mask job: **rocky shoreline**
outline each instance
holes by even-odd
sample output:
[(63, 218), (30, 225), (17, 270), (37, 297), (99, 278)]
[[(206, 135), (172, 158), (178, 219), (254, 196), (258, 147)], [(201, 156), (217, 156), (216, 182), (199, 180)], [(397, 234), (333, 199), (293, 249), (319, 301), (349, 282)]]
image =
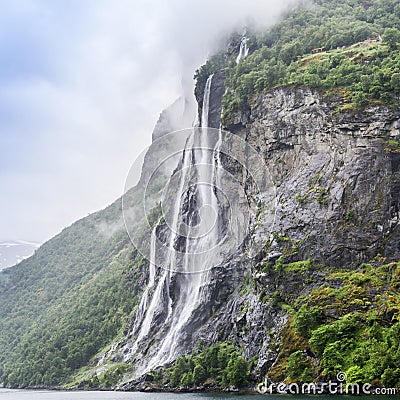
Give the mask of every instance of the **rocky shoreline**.
[(336, 382), (336, 392), (330, 391), (327, 382), (320, 382), (314, 383), (315, 389), (305, 384), (306, 390), (298, 392), (297, 388), (301, 389), (304, 385), (295, 383), (289, 384), (286, 383), (272, 384), (273, 390), (262, 390), (266, 387), (261, 384), (254, 387), (237, 388), (233, 386), (226, 388), (219, 387), (215, 385), (206, 385), (191, 387), (176, 387), (162, 386), (148, 382), (140, 383), (122, 387), (88, 387), (80, 384), (78, 387), (68, 388), (59, 386), (39, 385), (24, 387), (8, 387), (0, 386), (2, 388), (21, 390), (47, 391), (78, 392), (84, 391), (91, 392), (103, 391), (104, 392), (132, 392), (155, 393), (177, 393), (181, 394), (188, 393), (204, 393), (227, 394), (250, 395), (258, 395), (262, 394), (271, 395), (296, 395), (300, 394), (307, 395), (324, 395), (328, 394), (343, 395), (383, 395), (382, 390), (391, 391), (386, 393), (393, 395), (400, 395), (400, 388), (392, 388), (388, 389), (377, 387), (370, 387), (368, 393), (361, 393), (362, 385), (359, 386), (360, 392), (352, 391), (352, 384), (346, 393), (346, 383)]

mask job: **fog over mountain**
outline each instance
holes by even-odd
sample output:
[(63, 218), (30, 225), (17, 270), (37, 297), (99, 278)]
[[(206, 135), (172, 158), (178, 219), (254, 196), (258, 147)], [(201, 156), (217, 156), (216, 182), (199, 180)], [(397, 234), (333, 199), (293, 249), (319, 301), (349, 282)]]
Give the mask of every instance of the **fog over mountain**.
[(122, 0), (115, 3), (108, 1), (67, 1), (30, 0), (22, 2), (3, 2), (0, 7), (1, 13), (0, 36), (8, 39), (0, 42), (0, 83), (0, 183), (2, 190), (0, 201), (0, 238), (4, 240), (25, 238), (39, 242), (43, 242), (77, 219), (103, 207), (122, 194), (126, 175), (130, 166), (137, 156), (150, 142), (152, 129), (161, 110), (173, 102), (182, 92), (193, 93), (193, 71), (200, 66), (219, 43), (218, 38), (236, 28), (240, 29), (250, 21), (261, 26), (271, 24), (284, 8), (294, 1), (196, 1), (173, 0), (166, 3), (159, 0), (143, 1)]
[(0, 270), (14, 265), (31, 256), (39, 246), (39, 244), (25, 241), (0, 241)]

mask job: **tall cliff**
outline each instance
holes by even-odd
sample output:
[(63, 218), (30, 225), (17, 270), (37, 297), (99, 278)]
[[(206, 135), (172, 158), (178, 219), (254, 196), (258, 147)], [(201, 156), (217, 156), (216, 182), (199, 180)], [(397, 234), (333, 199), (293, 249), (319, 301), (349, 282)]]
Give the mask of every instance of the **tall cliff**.
[[(281, 329), (294, 314), (275, 306), (279, 303), (294, 305), (298, 308), (322, 288), (345, 286), (345, 280), (333, 282), (332, 271), (354, 269), (374, 259), (381, 258), (381, 264), (399, 260), (399, 152), (389, 144), (399, 140), (400, 114), (398, 110), (373, 107), (358, 113), (336, 113), (341, 101), (333, 97), (325, 97), (316, 91), (308, 89), (280, 88), (260, 96), (247, 115), (238, 113), (230, 128), (262, 152), (276, 187), (276, 204), (273, 210), (260, 205), (252, 233), (248, 237), (249, 248), (256, 257), (246, 260), (254, 283), (247, 298), (238, 295), (231, 305), (236, 304), (236, 318), (232, 333), (242, 341), (246, 356), (259, 356), (257, 368), (266, 373), (276, 360), (279, 351), (285, 352), (291, 339), (294, 343), (290, 346), (296, 348), (297, 334), (285, 338), (286, 342), (279, 342), (287, 332)], [(333, 294), (326, 304), (325, 317), (342, 317), (343, 310), (336, 309)], [(373, 299), (370, 308), (376, 308), (375, 297), (357, 294), (361, 302)], [(353, 304), (353, 313), (369, 307)], [(248, 302), (245, 314), (238, 305)], [(245, 334), (240, 330), (249, 327)]]
[[(321, 354), (310, 348), (307, 335), (303, 338), (293, 327), (293, 321), (303, 304), (314, 303), (323, 290), (332, 290), (319, 311), (320, 324), (339, 319), (351, 312), (364, 323), (374, 315), (382, 289), (363, 268), (372, 262), (377, 273), (384, 265), (391, 265), (394, 281), (388, 287), (387, 296), (395, 295), (398, 286), (399, 232), (399, 154), (396, 144), (400, 138), (400, 111), (382, 107), (372, 107), (355, 113), (337, 112), (343, 99), (337, 96), (325, 96), (314, 89), (286, 87), (272, 90), (258, 97), (251, 108), (234, 114), (228, 129), (261, 153), (264, 166), (269, 172), (271, 187), (260, 195), (257, 207), (253, 208), (248, 234), (242, 246), (227, 255), (222, 263), (212, 270), (212, 277), (202, 289), (205, 294), (183, 336), (177, 338), (174, 357), (191, 353), (215, 343), (227, 341), (241, 347), (245, 358), (255, 360), (252, 371), (252, 379), (259, 382), (266, 374), (276, 380), (284, 378), (289, 356), (299, 349), (307, 354), (308, 362), (320, 363)], [(222, 157), (223, 168), (234, 173), (250, 197), (254, 189), (249, 174), (230, 157)], [(134, 365), (139, 365), (157, 349), (157, 327), (154, 331)], [(227, 134), (228, 144), (224, 151), (238, 154), (244, 149)], [(397, 318), (398, 308), (390, 311), (390, 306), (379, 305), (387, 310), (381, 310), (380, 316), (386, 315), (387, 321)], [(122, 388), (145, 387), (152, 384), (133, 379), (132, 383), (124, 383)], [(348, 298), (349, 304), (338, 306), (336, 297), (343, 291)], [(353, 273), (361, 276), (359, 283), (347, 285)], [(247, 165), (261, 162), (250, 154)], [(119, 361), (118, 352), (112, 351), (111, 360)], [(173, 281), (170, 289), (174, 290), (178, 282)], [(130, 343), (123, 341), (125, 348)]]

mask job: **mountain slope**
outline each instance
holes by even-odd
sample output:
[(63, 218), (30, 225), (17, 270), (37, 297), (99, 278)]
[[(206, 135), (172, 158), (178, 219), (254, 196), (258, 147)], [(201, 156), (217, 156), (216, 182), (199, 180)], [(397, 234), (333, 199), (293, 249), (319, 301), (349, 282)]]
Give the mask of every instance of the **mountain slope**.
[[(10, 386), (59, 385), (69, 381), (74, 372), (86, 364), (103, 348), (124, 335), (140, 299), (148, 273), (148, 261), (136, 251), (125, 228), (122, 209), (122, 200), (118, 200), (110, 206), (75, 223), (41, 246), (32, 257), (0, 273), (0, 365), (0, 383)], [(158, 135), (180, 127), (171, 123), (178, 118), (176, 114), (180, 114), (180, 120), (186, 120), (186, 111), (184, 104), (176, 110), (178, 102), (172, 108), (164, 111), (154, 129)], [(143, 218), (140, 200), (143, 196), (143, 184), (139, 183), (136, 188), (130, 189), (125, 196), (132, 200), (132, 205), (125, 209), (126, 213), (139, 216), (136, 222), (140, 228)], [(147, 169), (152, 170), (155, 161), (151, 152), (146, 157), (146, 164), (142, 172), (142, 178), (148, 175)]]
[[(249, 362), (245, 367), (254, 383), (262, 381), (264, 376), (275, 382), (285, 379), (303, 382), (332, 379), (341, 371), (348, 373), (349, 379), (398, 387), (399, 341), (397, 335), (400, 315), (399, 278), (400, 271), (399, 184), (400, 174), (397, 147), (392, 144), (400, 139), (400, 111), (381, 107), (354, 113), (336, 113), (342, 102), (341, 97), (325, 96), (314, 90), (307, 89), (279, 88), (260, 95), (244, 118), (240, 110), (232, 119), (237, 122), (229, 128), (261, 152), (274, 181), (277, 202), (271, 204), (267, 197), (261, 198), (245, 246), (230, 254), (222, 265), (214, 269), (214, 278), (207, 288), (207, 300), (199, 309), (202, 325), (191, 333), (192, 340), (182, 352), (184, 356), (171, 368), (153, 372), (146, 382), (134, 381), (125, 384), (125, 388), (159, 387), (163, 385), (192, 386), (195, 366), (205, 371), (197, 385), (211, 379), (221, 387), (237, 383), (226, 376), (233, 373), (228, 366), (211, 366), (208, 351), (214, 351), (222, 357), (237, 359), (238, 355), (209, 345), (218, 342), (234, 344)], [(233, 170), (227, 158), (224, 168)]]
[[(129, 242), (126, 234), (121, 228), (120, 207), (116, 204), (103, 212), (94, 214), (76, 223), (45, 244), (29, 259), (12, 268), (5, 270), (0, 277), (2, 307), (0, 313), (1, 339), (1, 372), (6, 384), (17, 385), (27, 385), (35, 383), (58, 384), (73, 370), (83, 365), (121, 329), (126, 322), (126, 315), (132, 311), (135, 303), (135, 297), (130, 295), (133, 284), (121, 274), (130, 272), (129, 266), (135, 261), (134, 256), (123, 251)], [(120, 224), (119, 234), (110, 235), (113, 224)], [(120, 267), (122, 257), (124, 266)]]

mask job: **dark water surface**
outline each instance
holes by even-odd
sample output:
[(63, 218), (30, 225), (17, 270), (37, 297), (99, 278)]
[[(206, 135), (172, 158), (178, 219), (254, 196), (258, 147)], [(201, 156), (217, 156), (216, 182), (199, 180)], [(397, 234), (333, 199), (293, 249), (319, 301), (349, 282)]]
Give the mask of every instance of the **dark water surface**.
[[(371, 396), (356, 396), (358, 397), (345, 396), (321, 395), (311, 396), (269, 395), (247, 395), (225, 394), (215, 394), (185, 393), (181, 394), (169, 393), (152, 393), (130, 392), (84, 392), (76, 391), (72, 392), (52, 391), (39, 391), (17, 390), (0, 389), (0, 400), (94, 400), (180, 400), (226, 400), (230, 399), (243, 400), (259, 400), (263, 399), (274, 400), (287, 400), (291, 399), (302, 400), (325, 400), (352, 399), (359, 400), (372, 399)], [(385, 399), (399, 399), (399, 397), (389, 396), (383, 396), (375, 397), (372, 398)]]

